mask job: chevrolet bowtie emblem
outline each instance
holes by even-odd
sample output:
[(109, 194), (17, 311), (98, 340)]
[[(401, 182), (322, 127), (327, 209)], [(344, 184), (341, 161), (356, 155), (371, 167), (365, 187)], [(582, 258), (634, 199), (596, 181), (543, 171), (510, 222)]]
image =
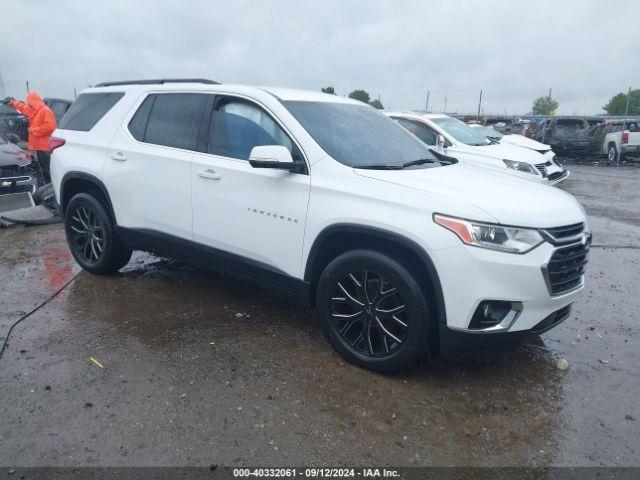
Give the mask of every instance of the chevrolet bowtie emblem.
[(5, 182), (2, 182), (2, 187), (7, 187), (11, 186), (12, 182), (7, 181), (3, 181)]

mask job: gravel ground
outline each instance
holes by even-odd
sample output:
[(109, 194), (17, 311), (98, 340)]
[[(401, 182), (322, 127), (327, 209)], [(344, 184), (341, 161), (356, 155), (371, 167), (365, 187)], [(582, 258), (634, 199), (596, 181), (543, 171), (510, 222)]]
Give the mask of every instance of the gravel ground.
[[(548, 466), (640, 466), (639, 347), (640, 315), (640, 168), (572, 165), (572, 176), (562, 187), (576, 195), (587, 211), (594, 234), (586, 290), (567, 321), (535, 341), (506, 353), (432, 365), (423, 364), (400, 376), (380, 376), (346, 364), (328, 347), (310, 312), (273, 292), (139, 252), (119, 276), (99, 277), (82, 272), (68, 288), (16, 328), (0, 364), (0, 466), (295, 465), (365, 465)], [(55, 292), (79, 271), (68, 252), (60, 225), (0, 230), (0, 336), (4, 336), (11, 324)], [(555, 366), (559, 357), (568, 360), (569, 370), (559, 371)]]

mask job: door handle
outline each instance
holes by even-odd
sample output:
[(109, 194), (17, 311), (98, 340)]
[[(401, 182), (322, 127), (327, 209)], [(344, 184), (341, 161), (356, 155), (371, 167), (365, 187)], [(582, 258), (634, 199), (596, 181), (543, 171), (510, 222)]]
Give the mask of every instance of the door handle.
[(202, 178), (207, 179), (220, 180), (221, 176), (211, 169), (206, 169), (208, 170), (204, 170), (197, 172), (197, 175)]
[(127, 158), (122, 152), (118, 152), (110, 155), (110, 157), (111, 159), (116, 161), (123, 162), (127, 160)]

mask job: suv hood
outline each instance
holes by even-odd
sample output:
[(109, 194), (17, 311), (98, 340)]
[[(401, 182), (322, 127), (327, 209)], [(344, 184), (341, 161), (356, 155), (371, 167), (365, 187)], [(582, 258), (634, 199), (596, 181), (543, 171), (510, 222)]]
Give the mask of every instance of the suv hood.
[[(500, 224), (526, 227), (545, 228), (569, 225), (585, 221), (584, 211), (575, 198), (566, 192), (556, 188), (517, 178), (510, 174), (493, 171), (475, 165), (458, 163), (454, 165), (432, 168), (397, 170), (371, 170), (353, 169), (357, 175), (430, 193), (435, 196), (453, 198), (460, 202), (465, 202), (486, 212)], [(455, 214), (442, 210), (442, 214)]]
[(499, 143), (483, 146), (473, 146), (462, 144), (457, 144), (454, 150), (464, 152), (471, 153), (478, 156), (484, 156), (488, 158), (503, 160), (504, 159), (516, 161), (525, 162), (532, 164), (543, 163), (546, 161), (537, 151), (511, 144), (505, 143)]
[(551, 150), (551, 146), (542, 143), (531, 139), (519, 134), (512, 134), (508, 135), (504, 135), (500, 140), (500, 143), (514, 145), (534, 150), (540, 153), (545, 153), (550, 150)]

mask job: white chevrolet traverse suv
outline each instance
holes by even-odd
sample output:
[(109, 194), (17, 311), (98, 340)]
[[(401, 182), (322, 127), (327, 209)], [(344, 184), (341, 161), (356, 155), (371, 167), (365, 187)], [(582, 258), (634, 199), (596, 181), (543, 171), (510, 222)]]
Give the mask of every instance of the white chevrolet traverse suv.
[[(426, 144), (446, 154), (466, 162), (493, 169), (508, 172), (527, 180), (531, 180), (544, 184), (554, 185), (566, 179), (569, 174), (547, 151), (537, 151), (508, 143), (487, 138), (485, 134), (457, 119), (441, 114), (435, 114), (412, 112), (384, 112), (415, 135)], [(438, 136), (442, 136), (443, 144), (438, 144)]]
[(231, 273), (290, 292), (317, 309), (320, 322), (331, 345), (350, 362), (379, 372), (402, 370), (424, 355), (434, 356), (476, 346), (511, 342), (549, 329), (568, 317), (570, 305), (582, 289), (590, 236), (582, 208), (570, 194), (459, 162), (432, 151), (401, 127), (371, 106), (337, 96), (294, 90), (227, 85), (203, 80), (149, 80), (101, 84), (83, 91), (64, 118), (51, 141), (53, 185), (63, 213), (71, 253), (84, 269), (97, 274), (113, 273), (127, 263), (134, 248), (172, 256)]

